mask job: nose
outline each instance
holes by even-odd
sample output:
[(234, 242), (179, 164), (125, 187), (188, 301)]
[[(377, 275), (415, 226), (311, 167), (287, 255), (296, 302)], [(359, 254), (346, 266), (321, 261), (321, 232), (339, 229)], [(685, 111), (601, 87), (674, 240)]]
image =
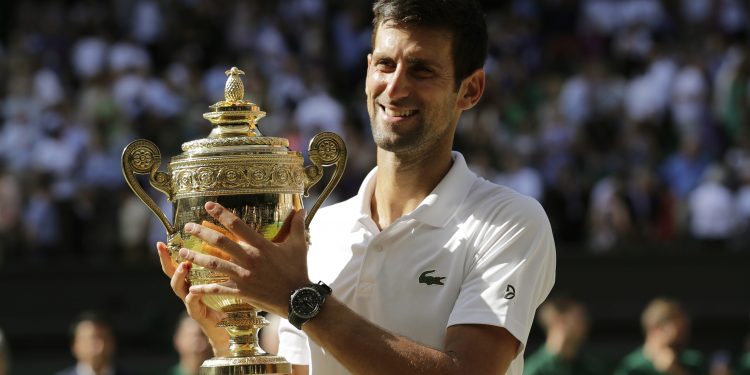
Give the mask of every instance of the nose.
[(397, 100), (408, 96), (410, 88), (409, 80), (404, 65), (399, 64), (393, 72), (387, 76), (387, 87), (384, 92), (391, 101)]

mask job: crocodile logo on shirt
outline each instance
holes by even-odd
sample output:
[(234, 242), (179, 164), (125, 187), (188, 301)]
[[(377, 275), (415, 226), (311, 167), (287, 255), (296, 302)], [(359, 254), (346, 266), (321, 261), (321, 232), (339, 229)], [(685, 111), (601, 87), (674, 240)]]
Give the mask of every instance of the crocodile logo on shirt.
[(444, 285), (443, 281), (446, 277), (442, 277), (427, 275), (433, 273), (437, 270), (429, 270), (424, 272), (419, 276), (419, 283), (425, 284), (429, 286), (430, 285)]

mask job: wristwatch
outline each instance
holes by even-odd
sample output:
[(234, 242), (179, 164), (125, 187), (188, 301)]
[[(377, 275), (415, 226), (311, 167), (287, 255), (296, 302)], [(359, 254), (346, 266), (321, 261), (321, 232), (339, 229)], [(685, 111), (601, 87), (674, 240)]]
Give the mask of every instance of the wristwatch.
[(327, 296), (332, 293), (331, 288), (321, 281), (316, 284), (312, 284), (299, 288), (292, 292), (289, 301), (289, 310), (288, 321), (295, 327), (301, 330), (303, 324), (317, 315), (320, 311)]

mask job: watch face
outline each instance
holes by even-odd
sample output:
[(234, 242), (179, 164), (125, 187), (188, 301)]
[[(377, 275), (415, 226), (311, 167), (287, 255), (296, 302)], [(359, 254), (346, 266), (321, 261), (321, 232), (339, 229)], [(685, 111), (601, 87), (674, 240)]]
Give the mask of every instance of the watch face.
[(302, 288), (295, 292), (291, 299), (291, 307), (295, 315), (296, 315), (304, 319), (308, 319), (315, 316), (320, 306), (321, 295), (313, 288)]

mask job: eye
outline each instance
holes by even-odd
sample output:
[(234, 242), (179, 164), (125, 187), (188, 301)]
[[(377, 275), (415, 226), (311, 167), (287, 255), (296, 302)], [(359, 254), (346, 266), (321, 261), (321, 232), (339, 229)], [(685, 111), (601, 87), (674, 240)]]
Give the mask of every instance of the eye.
[(375, 61), (375, 66), (378, 70), (383, 71), (391, 71), (395, 70), (396, 66), (392, 59), (381, 58), (376, 60)]
[(414, 75), (419, 78), (428, 78), (434, 75), (434, 74), (433, 70), (428, 67), (424, 66), (415, 66), (412, 70)]

